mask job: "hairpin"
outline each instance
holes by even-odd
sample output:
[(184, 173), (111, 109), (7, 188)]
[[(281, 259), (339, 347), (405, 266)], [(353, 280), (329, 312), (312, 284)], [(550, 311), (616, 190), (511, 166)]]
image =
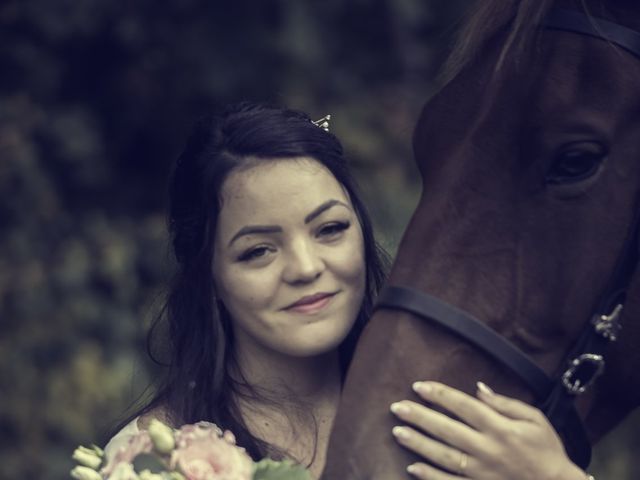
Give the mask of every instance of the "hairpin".
[(327, 132), (329, 132), (329, 122), (331, 118), (331, 117), (330, 113), (324, 117), (318, 120), (313, 121), (313, 120), (310, 122), (317, 126), (321, 128)]

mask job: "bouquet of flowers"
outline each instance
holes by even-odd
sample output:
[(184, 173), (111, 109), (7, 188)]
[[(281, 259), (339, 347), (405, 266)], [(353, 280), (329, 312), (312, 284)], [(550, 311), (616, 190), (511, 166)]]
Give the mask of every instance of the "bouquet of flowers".
[(273, 461), (268, 458), (254, 463), (244, 449), (236, 445), (232, 433), (224, 432), (214, 424), (207, 422), (185, 425), (178, 429), (174, 429), (157, 420), (152, 420), (148, 430), (141, 431), (132, 437), (126, 447), (121, 447), (112, 457), (106, 457), (99, 447), (78, 447), (72, 457), (78, 464), (71, 472), (71, 477), (78, 480), (311, 480), (309, 472), (304, 468), (289, 461)]

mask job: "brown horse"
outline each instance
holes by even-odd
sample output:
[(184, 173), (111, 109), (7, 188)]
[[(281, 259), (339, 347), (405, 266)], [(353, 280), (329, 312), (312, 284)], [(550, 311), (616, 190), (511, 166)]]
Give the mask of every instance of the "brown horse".
[[(632, 30), (640, 30), (640, 3), (635, 0), (618, 2), (529, 0), (481, 0), (449, 65), (449, 81), (425, 107), (414, 132), (414, 151), (423, 179), (423, 195), (402, 241), (389, 281), (390, 286), (410, 287), (456, 307), (442, 315), (474, 316), (535, 361), (533, 368), (555, 377), (567, 370), (567, 361), (577, 357), (571, 351), (583, 328), (602, 339), (591, 359), (604, 355), (606, 369), (593, 386), (588, 378), (564, 378), (574, 393), (554, 389), (556, 397), (575, 398), (576, 417), (583, 420), (588, 442), (595, 442), (640, 403), (640, 275), (632, 276), (637, 240), (631, 233), (637, 196), (640, 189), (640, 42)], [(328, 461), (323, 479), (402, 479), (405, 466), (415, 460), (395, 444), (390, 432), (396, 421), (387, 411), (391, 402), (412, 396), (409, 386), (415, 380), (434, 379), (472, 393), (476, 380), (483, 380), (500, 392), (541, 405), (546, 384), (537, 390), (480, 344), (414, 312), (384, 308), (377, 311), (363, 335), (350, 370), (330, 444)], [(614, 305), (603, 297), (617, 264), (629, 267), (623, 276), (631, 278), (622, 315), (623, 333), (613, 342), (604, 318), (623, 298), (616, 293)], [(551, 12), (559, 6), (588, 14), (577, 19), (585, 32), (555, 24)], [(577, 463), (588, 464), (588, 453), (573, 445), (572, 426), (561, 432), (567, 449)], [(566, 407), (557, 418), (570, 417), (572, 407)], [(626, 241), (630, 257), (619, 260)], [(635, 37), (639, 51), (632, 51)], [(598, 333), (591, 321), (599, 321)], [(588, 364), (599, 368), (600, 360)]]

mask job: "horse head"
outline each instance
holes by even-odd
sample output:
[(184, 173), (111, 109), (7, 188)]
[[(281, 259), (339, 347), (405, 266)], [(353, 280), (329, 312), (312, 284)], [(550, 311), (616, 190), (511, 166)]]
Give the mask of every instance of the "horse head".
[[(388, 282), (391, 287), (426, 294), (441, 308), (460, 316), (474, 317), (530, 359), (540, 373), (556, 378), (566, 371), (578, 338), (602, 319), (623, 323), (623, 333), (596, 331), (602, 358), (592, 373), (605, 364), (604, 373), (593, 383), (569, 378), (573, 391), (556, 394), (576, 401), (574, 413), (590, 442), (595, 442), (640, 403), (640, 351), (635, 346), (640, 338), (640, 277), (632, 274), (639, 245), (634, 229), (640, 189), (640, 33), (640, 4), (632, 1), (597, 2), (509, 1), (487, 0), (475, 12), (449, 65), (449, 81), (425, 106), (414, 132), (414, 154), (423, 179), (423, 194), (405, 233)], [(391, 402), (410, 397), (410, 382), (421, 379), (437, 380), (470, 392), (480, 379), (500, 392), (538, 404), (551, 401), (489, 351), (440, 323), (424, 318), (412, 308), (394, 310), (383, 303), (364, 332), (348, 375), (323, 478), (394, 479), (412, 459), (393, 443), (390, 432), (394, 422), (387, 409)], [(571, 435), (561, 432), (569, 453), (575, 450)], [(622, 289), (612, 280), (621, 269), (626, 280)], [(578, 463), (588, 462), (583, 453), (575, 453)]]

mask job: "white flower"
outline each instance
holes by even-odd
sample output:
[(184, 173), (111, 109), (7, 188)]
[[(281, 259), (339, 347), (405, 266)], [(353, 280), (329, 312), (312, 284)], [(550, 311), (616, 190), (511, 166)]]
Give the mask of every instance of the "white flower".
[(98, 472), (93, 469), (86, 466), (79, 465), (73, 468), (70, 473), (71, 477), (77, 480), (102, 480), (102, 476)]
[(72, 456), (73, 459), (83, 466), (88, 467), (96, 471), (102, 462), (102, 457), (96, 449), (92, 449), (81, 446), (79, 446), (74, 452)]
[(166, 454), (170, 453), (174, 449), (175, 445), (174, 433), (172, 429), (160, 421), (154, 418), (151, 421), (148, 428), (149, 435), (153, 443), (154, 447), (159, 453)]
[(117, 465), (111, 474), (108, 478), (110, 480), (140, 480), (131, 463), (123, 462)]

